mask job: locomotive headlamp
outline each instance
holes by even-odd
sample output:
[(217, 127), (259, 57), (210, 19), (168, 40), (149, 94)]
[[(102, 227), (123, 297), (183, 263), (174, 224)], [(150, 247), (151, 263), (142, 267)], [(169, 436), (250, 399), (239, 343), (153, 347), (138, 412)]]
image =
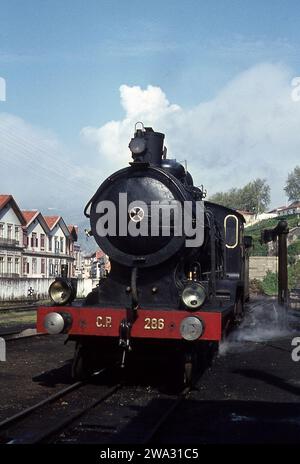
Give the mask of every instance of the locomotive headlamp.
[(183, 319), (180, 325), (180, 331), (181, 335), (185, 340), (189, 341), (193, 341), (198, 339), (202, 334), (204, 330), (204, 327), (203, 322), (197, 317), (191, 316), (184, 319)]
[(50, 285), (49, 290), (49, 295), (52, 301), (57, 305), (64, 305), (71, 301), (74, 297), (74, 291), (72, 283), (69, 280), (61, 278), (56, 278), (56, 280)]
[(201, 284), (194, 282), (192, 283), (187, 285), (184, 289), (182, 293), (182, 300), (185, 306), (190, 310), (197, 309), (201, 306), (202, 306), (206, 298), (206, 292), (204, 287)]
[(46, 315), (46, 316), (44, 320), (44, 327), (49, 334), (53, 335), (61, 333), (66, 330), (69, 329), (72, 324), (72, 316), (69, 314), (63, 313), (51, 312)]
[(130, 151), (134, 154), (136, 155), (140, 154), (144, 152), (146, 148), (146, 143), (145, 139), (141, 136), (134, 136), (136, 137), (132, 138), (129, 144)]

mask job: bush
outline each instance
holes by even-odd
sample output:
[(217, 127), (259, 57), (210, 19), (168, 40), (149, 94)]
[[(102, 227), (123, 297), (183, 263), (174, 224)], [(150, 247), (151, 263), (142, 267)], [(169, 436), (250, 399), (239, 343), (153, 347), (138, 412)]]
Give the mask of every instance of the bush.
[(256, 279), (252, 279), (249, 283), (249, 289), (250, 293), (259, 294), (263, 294), (264, 292), (263, 288), (262, 283), (260, 280)]
[[(262, 282), (262, 288), (264, 293), (270, 296), (276, 295), (278, 292), (278, 274), (268, 271)], [(290, 291), (293, 288), (300, 288), (300, 260), (293, 265), (288, 267), (288, 287)]]
[(272, 229), (277, 225), (279, 220), (286, 220), (290, 229), (298, 225), (299, 219), (298, 215), (291, 215), (284, 217), (279, 217), (268, 219), (263, 220), (251, 226), (245, 227), (245, 235), (250, 235), (253, 239), (253, 247), (250, 251), (250, 255), (255, 256), (268, 256), (268, 248), (266, 244), (260, 244), (261, 232), (264, 229)]
[(299, 261), (294, 264), (294, 265), (289, 267), (288, 269), (289, 289), (297, 287), (299, 288), (300, 286), (300, 261)]
[(296, 240), (288, 246), (288, 255), (291, 256), (295, 256), (300, 255), (300, 239)]
[(267, 273), (262, 282), (262, 287), (265, 294), (271, 296), (276, 295), (278, 292), (278, 279), (277, 274), (270, 272), (272, 271), (267, 271)]

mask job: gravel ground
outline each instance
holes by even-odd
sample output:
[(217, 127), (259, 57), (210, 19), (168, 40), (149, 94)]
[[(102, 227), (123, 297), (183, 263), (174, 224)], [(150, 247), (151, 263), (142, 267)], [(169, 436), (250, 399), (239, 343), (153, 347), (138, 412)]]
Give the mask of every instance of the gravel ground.
[(210, 369), (205, 372), (198, 384), (196, 390), (192, 392), (187, 400), (176, 411), (161, 432), (158, 441), (164, 443), (196, 443), (300, 443), (300, 364), (291, 360), (291, 337), (287, 336), (283, 338), (264, 343), (247, 344), (239, 349), (235, 346), (224, 355), (219, 355)]
[(0, 379), (1, 389), (0, 412), (0, 420), (4, 419), (10, 415), (23, 409), (48, 396), (71, 382), (70, 371), (70, 361), (73, 356), (74, 344), (71, 342), (64, 346), (63, 343), (66, 337), (62, 335), (52, 337), (48, 336), (38, 336), (30, 338), (10, 341), (7, 344), (7, 362), (0, 362)]

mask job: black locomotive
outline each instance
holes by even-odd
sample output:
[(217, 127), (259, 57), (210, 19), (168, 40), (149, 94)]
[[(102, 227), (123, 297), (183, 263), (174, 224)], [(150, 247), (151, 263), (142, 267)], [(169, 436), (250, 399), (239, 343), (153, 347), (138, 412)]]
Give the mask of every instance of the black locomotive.
[[(83, 306), (79, 308), (72, 306), (40, 308), (37, 325), (40, 331), (47, 330), (53, 333), (67, 332), (70, 339), (77, 341), (73, 367), (73, 376), (82, 378), (94, 369), (120, 359), (125, 363), (125, 359), (136, 356), (144, 360), (149, 356), (165, 357), (174, 361), (185, 382), (191, 382), (201, 355), (207, 347), (220, 341), (229, 325), (242, 319), (244, 303), (248, 296), (248, 242), (244, 235), (244, 218), (238, 212), (205, 200), (206, 193), (203, 188), (195, 187), (190, 173), (174, 159), (167, 158), (164, 146), (164, 135), (138, 123), (134, 135), (129, 145), (133, 159), (129, 166), (109, 176), (99, 188), (85, 208), (85, 215), (90, 218), (91, 232), (100, 248), (110, 257), (111, 271), (87, 297)], [(53, 299), (57, 305), (69, 304), (72, 298), (66, 299), (66, 285), (61, 280), (61, 292), (57, 283)]]

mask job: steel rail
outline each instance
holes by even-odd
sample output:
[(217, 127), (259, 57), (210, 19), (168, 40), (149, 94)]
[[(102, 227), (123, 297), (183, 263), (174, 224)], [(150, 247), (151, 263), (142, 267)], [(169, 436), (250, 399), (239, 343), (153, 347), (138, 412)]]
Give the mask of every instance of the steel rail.
[(82, 386), (86, 382), (78, 381), (61, 390), (42, 400), (34, 405), (27, 408), (0, 422), (0, 430), (6, 426), (10, 425), (23, 418), (43, 406), (49, 404), (57, 399), (62, 397), (66, 394)]
[(151, 441), (161, 428), (166, 422), (169, 417), (173, 412), (186, 397), (191, 390), (191, 387), (186, 387), (179, 395), (170, 406), (161, 416), (160, 418), (148, 433), (140, 440), (140, 444), (149, 444)]
[[(86, 412), (104, 401), (109, 397), (113, 395), (114, 392), (121, 388), (122, 384), (117, 384), (109, 389), (93, 402), (84, 408), (69, 416), (57, 423), (53, 426), (40, 433), (36, 433), (31, 437), (12, 438), (5, 444), (32, 444), (39, 443), (45, 440), (49, 437), (56, 434), (61, 430), (80, 417)], [(7, 431), (12, 427), (17, 426), (19, 421), (22, 422), (25, 418), (38, 410), (44, 406), (52, 403), (58, 399), (62, 398), (67, 394), (85, 385), (88, 385), (88, 380), (84, 381), (77, 381), (65, 388), (60, 390), (52, 395), (27, 408), (0, 422), (0, 430)], [(89, 379), (91, 379), (107, 371), (107, 367), (102, 369), (92, 374)]]
[(122, 387), (121, 383), (112, 387), (97, 399), (88, 406), (58, 423), (58, 424), (42, 433), (30, 440), (13, 440), (7, 444), (19, 444), (23, 443), (30, 444), (37, 444), (43, 442), (53, 435), (55, 435), (80, 417), (88, 411), (93, 408), (104, 402), (107, 398), (111, 397), (114, 393)]

